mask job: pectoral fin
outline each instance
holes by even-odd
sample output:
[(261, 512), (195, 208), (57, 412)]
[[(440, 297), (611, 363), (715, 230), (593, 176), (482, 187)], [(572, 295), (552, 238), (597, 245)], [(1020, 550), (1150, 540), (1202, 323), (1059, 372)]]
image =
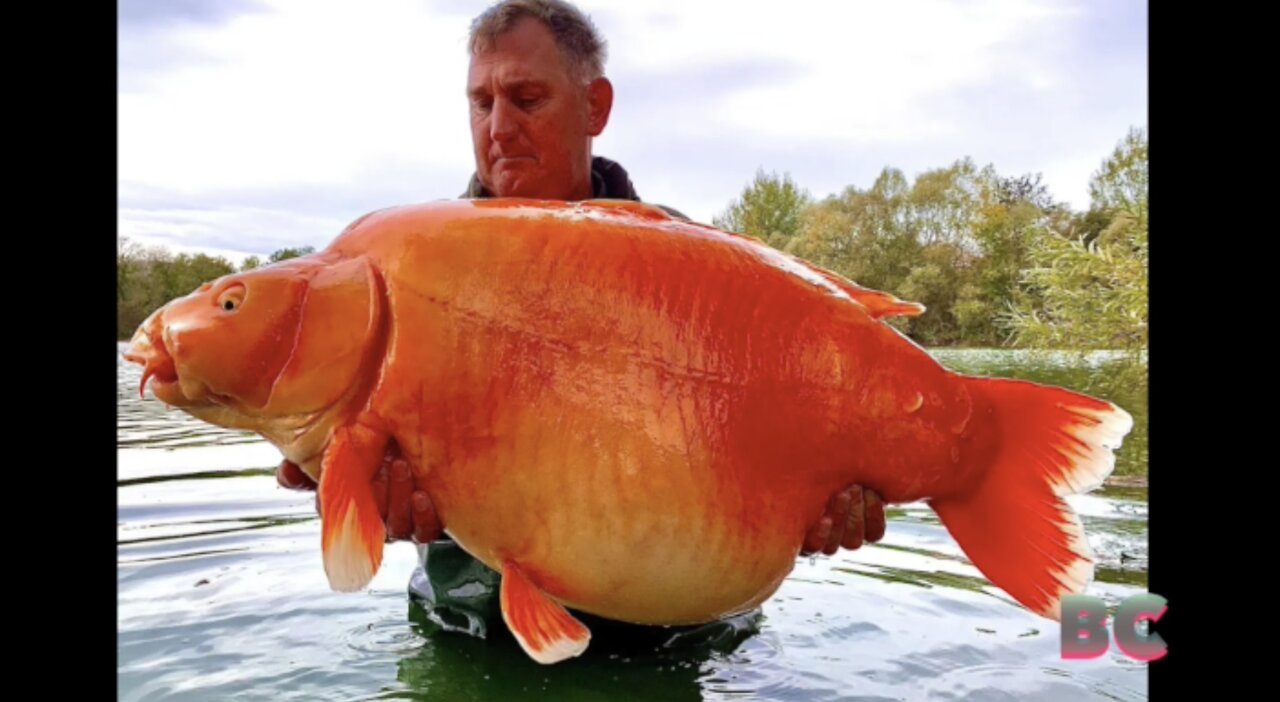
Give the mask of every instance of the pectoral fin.
[(362, 427), (339, 427), (324, 455), (319, 490), (322, 519), (322, 546), (324, 565), (331, 586), (334, 590), (348, 592), (359, 590), (369, 583), (380, 567), (386, 535), (385, 526), (373, 494), (371, 481), (378, 468), (385, 449), (385, 439)]

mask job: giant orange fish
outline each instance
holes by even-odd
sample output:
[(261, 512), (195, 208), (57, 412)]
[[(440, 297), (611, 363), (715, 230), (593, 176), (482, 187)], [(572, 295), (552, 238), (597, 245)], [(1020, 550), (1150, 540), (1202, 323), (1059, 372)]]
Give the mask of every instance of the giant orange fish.
[(157, 311), (140, 326), (125, 357), (142, 365), (155, 397), (212, 424), (256, 431), (320, 483), (323, 564), (332, 587), (347, 592), (365, 587), (381, 564), (385, 530), (369, 484), (391, 440), (419, 472), (447, 532), (467, 551), (503, 575), (500, 598), (504, 619), (528, 654), (546, 664), (582, 653), (591, 634), (565, 607), (635, 624), (678, 625), (704, 622), (754, 608), (773, 594), (793, 567), (807, 528), (822, 516), (829, 496), (853, 482), (875, 490), (890, 504), (926, 500), (975, 566), (991, 581), (1034, 612), (1058, 621), (1061, 598), (1084, 590), (1094, 566), (1079, 519), (1062, 498), (1100, 485), (1133, 419), (1109, 402), (1051, 386), (953, 373), (882, 320), (889, 315), (919, 315), (923, 307), (863, 287), (743, 236), (676, 219), (639, 202), (443, 201), (376, 211), (354, 222), (322, 252), (214, 280)]

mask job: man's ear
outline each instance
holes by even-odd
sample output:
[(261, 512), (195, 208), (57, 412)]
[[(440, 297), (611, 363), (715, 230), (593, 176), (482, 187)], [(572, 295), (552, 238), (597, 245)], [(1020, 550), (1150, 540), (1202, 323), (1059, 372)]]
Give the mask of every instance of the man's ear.
[(587, 94), (589, 111), (588, 120), (588, 134), (592, 137), (599, 136), (603, 131), (610, 115), (613, 101), (613, 90), (611, 82), (606, 77), (600, 77), (593, 80), (587, 87)]

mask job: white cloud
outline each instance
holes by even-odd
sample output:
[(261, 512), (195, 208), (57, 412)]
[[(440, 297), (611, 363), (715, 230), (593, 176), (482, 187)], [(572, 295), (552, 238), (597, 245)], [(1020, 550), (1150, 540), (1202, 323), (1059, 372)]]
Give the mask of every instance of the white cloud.
[[(1087, 178), (1129, 127), (1146, 125), (1146, 6), (1121, 3), (905, 0), (879, 3), (824, 2), (783, 5), (673, 0), (627, 3), (582, 1), (606, 35), (618, 98), (613, 121), (596, 147), (631, 170), (642, 197), (675, 206), (706, 222), (736, 196), (758, 166), (786, 172), (820, 196), (849, 184), (867, 187), (883, 165), (899, 166), (909, 174), (969, 155), (1008, 174), (1041, 170), (1053, 194), (1079, 208), (1087, 205)], [(469, 22), (488, 2), (274, 0), (267, 8), (206, 22), (122, 29), (119, 116), (120, 227), (123, 234), (191, 247), (262, 254), (284, 245), (322, 245), (363, 208), (458, 195), (473, 168), (463, 92), (467, 63), (464, 45)], [(336, 193), (357, 193), (334, 205)]]

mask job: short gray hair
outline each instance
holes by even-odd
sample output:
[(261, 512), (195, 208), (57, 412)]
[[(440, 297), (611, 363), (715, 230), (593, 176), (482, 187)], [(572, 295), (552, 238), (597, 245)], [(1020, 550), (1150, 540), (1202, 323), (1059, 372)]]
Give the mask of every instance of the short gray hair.
[(475, 55), (492, 47), (498, 36), (510, 30), (524, 17), (532, 17), (548, 28), (567, 63), (571, 75), (580, 82), (585, 83), (602, 76), (606, 57), (606, 44), (589, 18), (576, 7), (562, 0), (501, 0), (477, 17), (472, 23), (469, 45), (470, 52)]

